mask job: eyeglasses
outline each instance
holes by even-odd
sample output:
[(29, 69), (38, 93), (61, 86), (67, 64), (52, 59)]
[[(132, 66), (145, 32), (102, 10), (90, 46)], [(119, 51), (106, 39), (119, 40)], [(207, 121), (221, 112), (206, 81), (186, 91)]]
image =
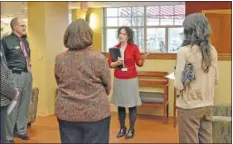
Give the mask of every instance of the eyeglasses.
[(26, 25), (17, 25), (21, 27), (26, 27)]

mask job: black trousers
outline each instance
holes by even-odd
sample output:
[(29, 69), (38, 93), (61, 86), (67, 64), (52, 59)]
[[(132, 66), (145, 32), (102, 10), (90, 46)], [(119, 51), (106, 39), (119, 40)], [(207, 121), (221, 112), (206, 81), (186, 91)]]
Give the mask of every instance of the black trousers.
[[(129, 112), (130, 128), (128, 129), (133, 130), (134, 130), (135, 122), (136, 122), (136, 118), (137, 108), (135, 107), (131, 107), (129, 108)], [(126, 128), (125, 124), (126, 112), (126, 108), (124, 107), (118, 107), (118, 116), (121, 128)]]
[(110, 117), (108, 117), (104, 119), (96, 122), (74, 122), (66, 121), (58, 119), (59, 127), (60, 131), (61, 143), (109, 143), (110, 122)]
[(1, 124), (0, 122), (1, 126), (0, 127), (1, 127), (0, 142), (0, 143), (5, 144), (6, 142), (6, 124), (7, 110), (8, 106), (1, 106), (0, 112), (1, 114), (1, 122), (0, 120)]

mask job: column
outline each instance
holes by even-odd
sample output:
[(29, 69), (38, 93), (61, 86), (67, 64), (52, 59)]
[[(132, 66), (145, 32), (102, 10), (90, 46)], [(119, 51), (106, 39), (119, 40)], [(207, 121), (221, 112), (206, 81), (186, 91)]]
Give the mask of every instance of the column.
[(63, 43), (63, 36), (66, 29), (68, 25), (68, 2), (28, 2), (28, 38), (31, 50), (32, 67), (33, 79), (33, 86), (39, 87), (38, 109), (37, 114), (42, 115), (54, 114), (55, 92), (57, 86), (55, 81), (54, 72), (55, 56), (65, 50)]

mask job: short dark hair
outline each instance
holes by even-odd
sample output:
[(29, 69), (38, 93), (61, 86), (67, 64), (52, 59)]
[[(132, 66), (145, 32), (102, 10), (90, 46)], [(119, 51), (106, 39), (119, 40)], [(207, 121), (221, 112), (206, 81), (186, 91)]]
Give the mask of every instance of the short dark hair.
[(118, 29), (117, 34), (117, 38), (119, 38), (120, 32), (123, 28), (125, 30), (128, 37), (128, 39), (127, 43), (134, 43), (134, 33), (132, 29), (130, 27), (126, 26), (122, 26)]
[(16, 17), (12, 19), (10, 23), (11, 28), (13, 31), (14, 25), (15, 27), (18, 23), (18, 18)]
[(92, 44), (93, 33), (91, 29), (87, 23), (82, 19), (78, 19), (78, 20), (73, 21), (68, 27), (65, 32), (64, 37), (64, 43), (65, 47), (71, 49), (75, 50), (79, 50), (87, 48), (91, 46)]

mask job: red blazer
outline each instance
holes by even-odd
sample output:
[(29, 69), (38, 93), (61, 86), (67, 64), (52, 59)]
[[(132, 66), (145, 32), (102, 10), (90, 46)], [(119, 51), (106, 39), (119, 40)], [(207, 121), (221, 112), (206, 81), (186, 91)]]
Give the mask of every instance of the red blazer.
[[(124, 55), (124, 60), (125, 66), (127, 69), (127, 71), (126, 72), (121, 70), (122, 69), (115, 69), (114, 72), (114, 76), (119, 79), (129, 79), (134, 78), (138, 76), (135, 64), (140, 67), (143, 66), (139, 64), (139, 62), (141, 59), (140, 53), (139, 49), (136, 44), (130, 43), (132, 44), (128, 44), (125, 50)], [(112, 61), (110, 56), (109, 54), (108, 61), (110, 67), (111, 67), (110, 65)], [(119, 44), (114, 47), (120, 48), (120, 44)]]

